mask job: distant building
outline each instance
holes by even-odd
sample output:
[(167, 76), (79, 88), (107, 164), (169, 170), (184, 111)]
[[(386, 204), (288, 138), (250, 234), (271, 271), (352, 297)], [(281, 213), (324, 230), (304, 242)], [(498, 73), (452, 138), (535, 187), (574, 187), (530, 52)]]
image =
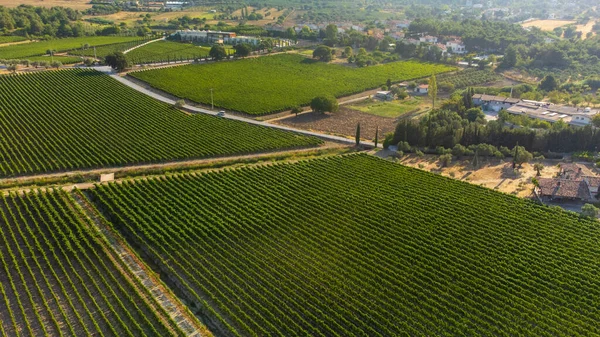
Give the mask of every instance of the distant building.
[(503, 97), (504, 96), (497, 96), (482, 94), (475, 94), (472, 98), (474, 105), (479, 106), (485, 111), (495, 111), (497, 112), (503, 109), (507, 109), (520, 102), (521, 100), (519, 99)]
[(585, 126), (591, 124), (593, 116), (599, 113), (599, 112), (588, 107), (586, 108), (579, 108), (550, 104), (552, 103), (523, 100), (507, 109), (507, 112), (516, 115), (525, 115), (531, 118), (543, 120), (553, 123), (561, 120), (568, 124), (576, 126)]
[(597, 201), (598, 192), (600, 185), (600, 177), (594, 176), (592, 172), (586, 168), (576, 163), (565, 163), (561, 165), (561, 169), (558, 177), (554, 178), (538, 178), (538, 186), (534, 189), (540, 198), (553, 201), (564, 201), (568, 200), (587, 201)]
[(147, 2), (145, 5), (145, 7), (152, 8), (161, 8), (165, 5), (164, 4), (163, 2)]
[(256, 46), (259, 45), (262, 40), (263, 39), (261, 39), (257, 37), (237, 36), (232, 36), (234, 37), (224, 37), (223, 39), (223, 43), (226, 44), (234, 45), (243, 44), (248, 44)]
[(405, 37), (405, 33), (403, 32), (394, 32), (390, 34), (391, 37), (398, 41), (404, 39)]
[(437, 43), (438, 41), (437, 37), (429, 35), (427, 35), (419, 38), (419, 41), (423, 43)]
[(422, 84), (415, 87), (414, 92), (420, 94), (427, 94), (428, 92), (428, 84)]
[(377, 98), (383, 100), (393, 100), (394, 98), (394, 94), (390, 91), (379, 91), (375, 94), (375, 98)]
[(446, 55), (448, 52), (446, 45), (445, 45), (441, 43), (436, 43), (435, 46), (441, 50), (442, 54), (442, 55)]
[(463, 54), (467, 53), (466, 48), (467, 47), (463, 44), (462, 40), (456, 39), (452, 40), (446, 41), (446, 45), (448, 52), (455, 54)]
[(215, 43), (223, 43), (226, 39), (228, 40), (236, 37), (236, 33), (232, 32), (213, 31), (207, 30), (180, 30), (173, 34), (178, 35), (182, 41), (193, 41)]
[(170, 9), (179, 9), (188, 4), (188, 2), (178, 1), (166, 1), (165, 4), (165, 8)]

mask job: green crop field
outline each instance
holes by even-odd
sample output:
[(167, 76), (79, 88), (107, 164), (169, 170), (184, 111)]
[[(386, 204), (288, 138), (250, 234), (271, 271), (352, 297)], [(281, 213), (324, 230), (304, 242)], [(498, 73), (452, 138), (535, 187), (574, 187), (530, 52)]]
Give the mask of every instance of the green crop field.
[(33, 56), (39, 56), (47, 54), (47, 50), (56, 50), (57, 52), (61, 52), (79, 48), (87, 44), (91, 46), (96, 46), (140, 40), (140, 37), (98, 36), (92, 36), (90, 37), (82, 37), (58, 39), (50, 40), (0, 47), (0, 59), (24, 59)]
[[(105, 248), (80, 209), (75, 208), (71, 197), (64, 192), (32, 193), (22, 196), (0, 197), (0, 336), (152, 336), (183, 335), (164, 311), (154, 311), (158, 305), (148, 292), (124, 266), (117, 265), (119, 258)], [(143, 299), (137, 289), (145, 292)], [(127, 278), (120, 270), (128, 273)]]
[(500, 75), (492, 71), (486, 70), (468, 69), (457, 73), (447, 74), (442, 74), (436, 79), (439, 84), (445, 83), (450, 84), (456, 88), (461, 88), (498, 81), (503, 79), (502, 75)]
[(132, 73), (134, 77), (147, 82), (152, 86), (180, 97), (206, 104), (211, 104), (210, 88), (214, 88), (214, 105), (227, 109), (258, 115), (281, 111), (298, 105), (308, 105), (315, 96), (329, 94), (338, 97), (352, 94), (375, 88), (386, 83), (387, 79), (394, 81), (410, 80), (448, 71), (455, 69), (447, 65), (422, 63), (414, 61), (397, 62), (362, 68), (352, 68), (340, 65), (317, 62), (295, 54), (268, 56), (229, 62), (218, 62), (209, 64), (193, 65), (136, 72)]
[(0, 75), (0, 176), (18, 175), (96, 167), (220, 156), (317, 145), (320, 140), (274, 129), (206, 115), (188, 115), (122, 84), (107, 75), (91, 70), (78, 69), (45, 72), (23, 75)]
[(201, 58), (208, 56), (210, 49), (209, 47), (194, 46), (196, 45), (169, 41), (158, 41), (133, 50), (127, 54), (128, 59), (135, 64), (152, 63)]
[(72, 50), (67, 53), (70, 55), (76, 55), (90, 57), (94, 57), (94, 55), (99, 59), (103, 59), (109, 54), (119, 51), (124, 51), (143, 43), (147, 42), (149, 40), (143, 39), (132, 41), (99, 46), (94, 49), (93, 47), (84, 50), (78, 49)]
[(15, 42), (25, 41), (26, 39), (26, 38), (19, 36), (0, 36), (0, 44), (10, 43)]
[(221, 324), (215, 334), (242, 336), (589, 336), (600, 334), (600, 280), (598, 272), (600, 234), (597, 222), (583, 219), (576, 215), (491, 190), (365, 155), (349, 155), (308, 161), (188, 175), (177, 175), (140, 181), (100, 185), (86, 192), (134, 247), (143, 247), (147, 258), (163, 274), (173, 279), (193, 304), (191, 309)]
[(52, 60), (61, 62), (63, 64), (71, 64), (78, 63), (82, 61), (81, 57), (73, 56), (56, 56), (52, 57), (48, 56), (34, 56), (32, 57), (27, 57), (26, 59), (32, 62), (46, 62), (50, 64)]

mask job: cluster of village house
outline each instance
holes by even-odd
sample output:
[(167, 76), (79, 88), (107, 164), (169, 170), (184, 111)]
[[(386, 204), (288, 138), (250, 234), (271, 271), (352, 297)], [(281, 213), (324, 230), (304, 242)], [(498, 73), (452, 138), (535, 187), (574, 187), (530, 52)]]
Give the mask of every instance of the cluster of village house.
[(593, 202), (598, 200), (598, 192), (600, 185), (600, 177), (595, 175), (586, 167), (576, 163), (562, 163), (558, 177), (554, 178), (537, 178), (538, 183), (534, 190), (537, 195), (544, 201), (580, 201)]
[(588, 107), (580, 108), (553, 104), (548, 102), (542, 102), (482, 94), (474, 94), (473, 99), (474, 105), (479, 106), (485, 111), (493, 111), (497, 112), (503, 109), (511, 114), (518, 115), (524, 115), (531, 118), (547, 121), (551, 123), (562, 121), (570, 125), (579, 126), (585, 126), (591, 124), (593, 116), (599, 113), (599, 111)]
[[(216, 31), (206, 30), (178, 30), (173, 35), (177, 35), (183, 41), (203, 42), (234, 45), (241, 44), (259, 45), (262, 40), (260, 37), (244, 36), (239, 36), (233, 32)], [(276, 39), (276, 47), (283, 47), (292, 45), (296, 42), (286, 39)]]
[[(384, 22), (385, 28), (366, 28), (366, 26), (360, 24), (342, 23), (332, 23), (338, 27), (338, 33), (346, 33), (352, 30), (362, 32), (379, 40), (383, 40), (384, 36), (389, 36), (396, 40), (408, 44), (425, 44), (437, 46), (443, 53), (462, 54), (466, 54), (467, 50), (460, 38), (455, 36), (438, 37), (424, 34), (416, 38), (406, 38), (405, 31), (410, 26), (410, 21), (388, 20)], [(331, 23), (322, 23), (318, 24), (308, 23), (301, 23), (293, 27), (298, 34), (304, 26), (314, 31), (324, 29)], [(265, 26), (265, 29), (273, 31), (285, 32), (290, 26), (278, 25), (274, 24)], [(440, 43), (443, 39), (444, 43)]]

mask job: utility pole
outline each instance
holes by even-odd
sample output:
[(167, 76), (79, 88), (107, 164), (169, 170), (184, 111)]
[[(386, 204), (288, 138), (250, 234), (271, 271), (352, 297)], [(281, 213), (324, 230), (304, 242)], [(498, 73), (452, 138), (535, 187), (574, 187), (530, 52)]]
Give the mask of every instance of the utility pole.
[(211, 95), (211, 110), (214, 110), (214, 106), (213, 93), (213, 88), (210, 89)]

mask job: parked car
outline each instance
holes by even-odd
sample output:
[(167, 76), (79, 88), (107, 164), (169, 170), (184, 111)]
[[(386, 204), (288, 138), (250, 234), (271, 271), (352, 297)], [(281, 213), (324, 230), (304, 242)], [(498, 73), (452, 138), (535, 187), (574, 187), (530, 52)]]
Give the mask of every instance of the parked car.
[(225, 111), (219, 111), (216, 115), (216, 116), (221, 117), (225, 116)]

